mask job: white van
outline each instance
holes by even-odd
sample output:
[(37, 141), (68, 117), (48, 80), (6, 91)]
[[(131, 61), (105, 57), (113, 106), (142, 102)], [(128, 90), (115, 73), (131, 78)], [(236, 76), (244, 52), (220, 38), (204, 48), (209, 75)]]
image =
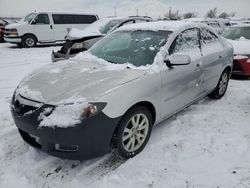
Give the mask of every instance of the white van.
[(76, 13), (54, 12), (34, 12), (27, 15), (21, 19), (18, 23), (10, 24), (6, 26), (4, 36), (5, 41), (10, 43), (14, 43), (26, 47), (31, 47), (36, 46), (37, 43), (54, 43), (60, 41), (64, 41), (67, 34), (69, 28), (73, 28), (84, 29), (88, 25), (94, 22), (99, 19), (97, 15), (93, 14), (80, 14)]

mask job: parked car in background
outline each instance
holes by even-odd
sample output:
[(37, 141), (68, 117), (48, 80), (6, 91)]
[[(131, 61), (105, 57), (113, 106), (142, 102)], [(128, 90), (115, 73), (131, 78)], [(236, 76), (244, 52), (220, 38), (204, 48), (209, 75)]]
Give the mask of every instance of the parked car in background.
[(223, 97), (227, 89), (232, 67), (233, 55), (233, 49), (231, 45), (206, 25), (179, 21), (174, 22), (162, 21), (127, 25), (120, 28), (105, 37), (94, 45), (86, 52), (74, 58), (74, 61), (65, 61), (51, 64), (34, 72), (22, 80), (14, 93), (11, 107), (12, 115), (22, 137), (31, 146), (58, 157), (83, 160), (103, 155), (113, 150), (119, 155), (125, 158), (130, 158), (142, 151), (149, 139), (153, 125), (162, 121), (207, 95), (216, 99)]
[(9, 24), (6, 20), (0, 18), (0, 42), (4, 42), (4, 34), (5, 26)]
[(55, 62), (61, 60), (67, 59), (74, 56), (79, 53), (87, 50), (94, 44), (99, 40), (109, 33), (124, 25), (137, 23), (144, 22), (148, 22), (152, 21), (152, 18), (148, 17), (138, 17), (132, 16), (134, 17), (124, 18), (104, 18), (95, 22), (83, 30), (78, 30), (74, 28), (73, 27), (65, 39), (67, 39), (60, 50), (56, 52), (52, 51), (52, 61)]
[(226, 28), (228, 22), (227, 21), (223, 21), (222, 23), (221, 19), (204, 18), (203, 18), (188, 18), (190, 19), (186, 19), (184, 20), (194, 22), (201, 23), (205, 24), (213, 28), (216, 32), (220, 34), (223, 33)]
[(234, 49), (234, 62), (232, 74), (234, 75), (249, 76), (250, 76), (250, 24), (238, 24), (240, 25), (231, 26), (228, 30), (223, 33), (223, 36), (228, 39), (229, 42), (233, 45)]
[(5, 40), (10, 43), (14, 43), (26, 47), (32, 47), (37, 45), (37, 43), (45, 44), (59, 42), (64, 41), (69, 29), (73, 27), (75, 28), (84, 29), (85, 27), (99, 19), (97, 15), (93, 14), (83, 14), (60, 12), (34, 12), (29, 14), (24, 17), (17, 23), (8, 25), (5, 30), (4, 37)]

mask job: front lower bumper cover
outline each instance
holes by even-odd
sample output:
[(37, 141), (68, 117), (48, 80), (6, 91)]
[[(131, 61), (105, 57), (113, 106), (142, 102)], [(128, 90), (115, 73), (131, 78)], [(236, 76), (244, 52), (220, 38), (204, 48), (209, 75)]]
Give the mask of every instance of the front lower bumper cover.
[(63, 128), (56, 127), (56, 128), (43, 127), (39, 127), (40, 123), (38, 119), (39, 115), (45, 110), (43, 109), (50, 107), (49, 105), (45, 105), (35, 110), (31, 113), (27, 113), (26, 115), (20, 115), (15, 109), (14, 104), (11, 107), (11, 112), (16, 125), (23, 139), (30, 145), (40, 150), (49, 154), (57, 157), (70, 159), (77, 160), (85, 160), (96, 157), (101, 156), (111, 151), (111, 145), (114, 132), (119, 121), (121, 117), (115, 118), (111, 118), (101, 112), (92, 117), (83, 120), (78, 124), (73, 127)]

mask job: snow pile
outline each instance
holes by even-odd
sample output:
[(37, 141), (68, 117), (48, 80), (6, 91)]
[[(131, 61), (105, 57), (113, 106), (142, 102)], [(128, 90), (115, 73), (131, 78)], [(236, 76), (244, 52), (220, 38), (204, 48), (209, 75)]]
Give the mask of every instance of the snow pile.
[[(61, 105), (57, 106), (53, 111), (52, 113), (51, 114), (52, 108), (48, 108), (39, 116), (39, 120), (41, 120), (39, 127), (48, 127), (53, 128), (58, 127), (62, 128), (73, 127), (77, 124), (81, 122), (81, 119), (85, 108), (86, 108), (90, 105), (87, 103), (73, 103), (75, 104)], [(45, 115), (49, 113), (51, 113), (50, 115), (48, 116)]]

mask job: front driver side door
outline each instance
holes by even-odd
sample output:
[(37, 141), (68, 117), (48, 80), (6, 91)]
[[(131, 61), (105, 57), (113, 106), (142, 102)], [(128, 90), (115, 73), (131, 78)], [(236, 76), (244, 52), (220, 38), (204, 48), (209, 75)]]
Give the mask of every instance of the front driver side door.
[(171, 46), (169, 50), (169, 55), (178, 54), (189, 55), (191, 59), (191, 63), (189, 65), (173, 66), (161, 71), (162, 85), (162, 116), (166, 117), (174, 113), (198, 98), (201, 94), (201, 87), (203, 80), (203, 66), (201, 62), (201, 53), (199, 36), (199, 30), (195, 28), (183, 31), (174, 41)]
[(34, 20), (33, 19), (32, 26), (33, 24), (35, 34), (38, 40), (38, 41), (43, 42), (49, 42), (54, 41), (54, 37), (52, 25), (50, 25), (50, 22), (48, 14), (42, 13), (43, 14), (38, 14)]

